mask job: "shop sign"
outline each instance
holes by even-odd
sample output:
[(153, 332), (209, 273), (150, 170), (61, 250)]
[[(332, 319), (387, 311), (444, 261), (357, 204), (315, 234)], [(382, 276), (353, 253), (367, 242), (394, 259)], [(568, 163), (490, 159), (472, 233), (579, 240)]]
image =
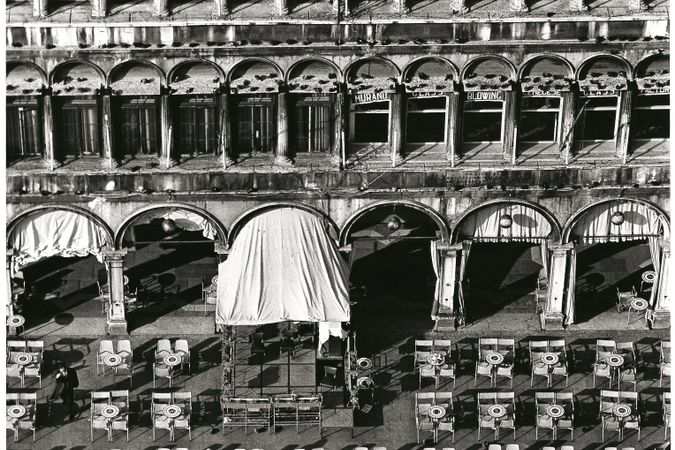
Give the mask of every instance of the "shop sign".
[(389, 100), (388, 93), (384, 92), (377, 93), (369, 93), (357, 94), (353, 95), (352, 102), (356, 104), (376, 102)]
[(427, 91), (413, 91), (408, 93), (410, 97), (436, 97), (447, 96), (448, 94), (447, 92)]
[(670, 90), (669, 91), (669, 87), (665, 87), (661, 88), (655, 88), (641, 89), (637, 92), (642, 95), (652, 95), (669, 94)]
[(583, 90), (582, 92), (584, 96), (589, 97), (615, 96), (619, 95), (618, 91), (614, 90)]
[(271, 103), (273, 99), (269, 96), (246, 96), (243, 100), (242, 104), (243, 103)]
[(500, 101), (504, 99), (504, 95), (503, 91), (467, 91), (467, 101)]
[(561, 92), (556, 90), (549, 90), (545, 91), (537, 90), (531, 90), (529, 91), (522, 91), (522, 96), (527, 97), (556, 97), (560, 96)]
[(328, 95), (322, 94), (312, 94), (310, 95), (305, 95), (301, 97), (298, 98), (299, 101), (311, 102), (324, 101), (330, 101), (330, 97)]

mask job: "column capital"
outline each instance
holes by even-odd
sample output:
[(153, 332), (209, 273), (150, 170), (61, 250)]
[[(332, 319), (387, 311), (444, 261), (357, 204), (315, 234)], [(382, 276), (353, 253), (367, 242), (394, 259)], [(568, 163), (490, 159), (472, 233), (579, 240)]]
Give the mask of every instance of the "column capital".
[(128, 251), (126, 248), (120, 249), (114, 249), (109, 247), (105, 247), (101, 252), (105, 261), (122, 260)]
[(549, 250), (553, 252), (553, 254), (563, 254), (573, 249), (574, 247), (574, 243), (568, 243), (564, 244), (560, 243), (553, 243), (549, 246)]
[(220, 255), (228, 255), (229, 253), (229, 248), (227, 244), (222, 244), (218, 242), (217, 241), (214, 245), (214, 252)]

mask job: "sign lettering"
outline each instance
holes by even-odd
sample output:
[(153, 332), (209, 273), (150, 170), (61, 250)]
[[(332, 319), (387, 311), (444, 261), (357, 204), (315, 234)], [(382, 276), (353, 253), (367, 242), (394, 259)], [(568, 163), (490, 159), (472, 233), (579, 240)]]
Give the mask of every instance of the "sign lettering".
[(441, 97), (449, 94), (443, 92), (427, 91), (426, 92), (422, 91), (412, 91), (414, 92), (409, 92), (410, 97)]
[(388, 94), (385, 92), (380, 92), (378, 93), (373, 93), (355, 94), (352, 99), (352, 103), (367, 103), (388, 100)]
[(618, 95), (618, 91), (612, 90), (602, 90), (592, 91), (588, 90), (590, 91), (584, 91), (583, 94), (588, 97), (592, 97), (611, 96), (616, 96)]
[(467, 101), (499, 101), (503, 100), (504, 96), (502, 91), (467, 91)]
[(643, 89), (639, 90), (639, 94), (644, 95), (652, 95), (667, 94), (670, 92), (669, 88), (665, 87), (663, 88), (653, 88)]

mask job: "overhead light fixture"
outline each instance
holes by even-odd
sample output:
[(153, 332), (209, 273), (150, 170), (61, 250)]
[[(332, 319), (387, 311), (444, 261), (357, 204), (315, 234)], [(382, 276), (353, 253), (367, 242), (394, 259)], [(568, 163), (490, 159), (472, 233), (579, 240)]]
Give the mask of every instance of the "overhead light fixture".
[(499, 220), (499, 226), (502, 228), (509, 228), (512, 226), (513, 220), (510, 214), (502, 214)]
[(172, 219), (164, 219), (161, 225), (163, 230), (165, 234), (170, 235), (175, 234), (178, 228), (174, 220)]
[(620, 211), (617, 211), (612, 214), (610, 219), (612, 223), (613, 224), (618, 226), (622, 224), (625, 220), (624, 214)]
[(394, 215), (387, 220), (386, 224), (389, 229), (393, 231), (400, 229), (402, 223), (401, 222), (400, 218)]

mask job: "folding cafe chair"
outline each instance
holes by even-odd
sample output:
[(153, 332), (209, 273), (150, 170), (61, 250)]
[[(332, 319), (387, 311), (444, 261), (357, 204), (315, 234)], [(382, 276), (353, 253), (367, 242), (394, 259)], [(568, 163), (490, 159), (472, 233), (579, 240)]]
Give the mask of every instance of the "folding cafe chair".
[(111, 400), (110, 392), (91, 392), (90, 423), (90, 439), (92, 443), (94, 439), (94, 430), (96, 429), (105, 430), (108, 440), (110, 440), (110, 431), (108, 425), (108, 419), (102, 415), (102, 410), (105, 405), (109, 404)]
[(671, 426), (671, 392), (664, 392), (662, 400), (662, 415), (664, 426), (664, 440), (668, 439), (668, 430)]
[(202, 283), (202, 298), (204, 306), (204, 315), (207, 316), (207, 305), (212, 305), (216, 304), (217, 300), (217, 286), (218, 276), (216, 275), (211, 279), (211, 284), (207, 286), (203, 280)]
[(456, 365), (453, 359), (452, 346), (451, 340), (433, 340), (433, 347), (434, 351), (444, 354), (445, 358), (445, 362), (439, 369), (438, 376), (438, 380), (445, 378), (451, 378), (453, 382), (453, 391), (455, 386), (456, 372)]
[(601, 432), (603, 443), (605, 439), (605, 429), (616, 432), (620, 434), (621, 430), (620, 423), (617, 417), (614, 416), (613, 411), (614, 406), (620, 402), (619, 394), (617, 391), (601, 390), (600, 395), (600, 408), (599, 413), (601, 420)]
[(435, 392), (435, 403), (446, 408), (446, 416), (442, 420), (438, 422), (438, 431), (443, 431), (452, 433), (452, 442), (454, 445), (455, 435), (455, 429), (454, 406), (452, 397), (454, 393), (450, 392)]
[(555, 428), (553, 420), (548, 414), (547, 409), (549, 406), (555, 403), (555, 393), (551, 392), (535, 392), (536, 421), (535, 422), (535, 439), (539, 440), (538, 434), (540, 428), (550, 429), (554, 435), (553, 439), (555, 439)]
[(417, 439), (417, 443), (420, 443), (420, 431), (427, 431), (433, 434), (433, 423), (427, 414), (430, 408), (434, 403), (435, 396), (433, 392), (417, 392), (415, 395), (415, 415)]
[(629, 308), (631, 300), (637, 296), (637, 293), (634, 286), (631, 286), (631, 291), (621, 291), (617, 286), (616, 290), (617, 294), (617, 299), (616, 306), (619, 313)]
[(111, 403), (119, 408), (120, 412), (119, 415), (110, 421), (110, 439), (112, 442), (113, 431), (118, 430), (124, 430), (126, 433), (126, 441), (129, 442), (129, 429), (128, 425), (129, 411), (129, 390), (112, 390), (110, 394)]
[(565, 413), (562, 417), (557, 420), (556, 431), (561, 429), (571, 431), (571, 440), (574, 440), (574, 415), (575, 413), (573, 392), (556, 392), (556, 402), (564, 407)]
[(548, 341), (529, 341), (529, 347), (531, 370), (531, 388), (533, 385), (534, 376), (544, 376), (547, 381), (547, 387), (550, 387), (550, 377), (549, 366), (541, 361), (541, 357), (548, 351)]
[(494, 374), (492, 365), (485, 361), (485, 356), (492, 351), (496, 351), (498, 339), (494, 338), (479, 338), (478, 357), (478, 361), (476, 361), (474, 380), (474, 387), (476, 386), (477, 376), (490, 377), (490, 386), (493, 387), (494, 378)]
[(496, 383), (496, 377), (504, 377), (510, 379), (510, 387), (513, 387), (514, 366), (515, 350), (515, 340), (512, 338), (498, 338), (498, 344), (497, 351), (503, 355), (504, 355), (504, 361), (497, 366), (495, 374), (495, 385)]
[(103, 366), (103, 374), (105, 375), (106, 370), (106, 366), (104, 362), (104, 357), (109, 354), (114, 354), (113, 340), (100, 340), (97, 355), (97, 375), (100, 375), (100, 367)]
[(164, 408), (170, 404), (171, 404), (171, 393), (163, 393), (153, 392), (151, 402), (151, 413), (153, 428), (153, 443), (156, 439), (156, 429), (164, 429), (169, 431), (170, 439), (173, 442), (173, 430), (171, 420), (164, 413)]
[(22, 389), (24, 386), (24, 370), (22, 366), (15, 362), (15, 358), (18, 352), (25, 352), (27, 349), (25, 341), (9, 341), (7, 344), (7, 358), (8, 358), (6, 370), (6, 377), (20, 378), (20, 385)]
[[(19, 393), (18, 395), (20, 404), (26, 408), (27, 414), (18, 420), (17, 425), (17, 434), (22, 430), (28, 430), (32, 431), (32, 439), (35, 443), (36, 427), (37, 397), (37, 392), (32, 392), (30, 393)], [(16, 440), (17, 435), (15, 435)]]
[(173, 428), (185, 429), (188, 431), (189, 439), (191, 441), (191, 425), (192, 395), (190, 391), (186, 392), (173, 392), (173, 403), (181, 407), (181, 414), (173, 420)]
[(426, 364), (426, 359), (430, 356), (433, 351), (433, 340), (415, 340), (414, 368), (416, 371), (421, 366)]
[(174, 346), (175, 353), (181, 356), (181, 372), (186, 364), (188, 365), (188, 374), (191, 370), (190, 353), (189, 345), (187, 339), (176, 339)]
[(497, 392), (497, 402), (500, 404), (504, 404), (507, 408), (507, 415), (500, 420), (497, 429), (497, 439), (499, 439), (499, 431), (501, 428), (512, 429), (513, 431), (513, 439), (515, 440), (516, 436), (515, 415), (515, 396), (514, 392)]
[(596, 341), (596, 354), (593, 372), (593, 386), (595, 389), (596, 383), (596, 377), (608, 378), (610, 388), (612, 385), (613, 374), (612, 367), (607, 364), (606, 359), (609, 355), (616, 352), (616, 343), (614, 340), (598, 339)]
[(120, 371), (126, 372), (129, 380), (129, 387), (132, 388), (133, 368), (133, 349), (132, 351), (130, 340), (126, 339), (122, 339), (117, 341), (117, 353), (123, 360), (118, 366), (114, 367), (114, 371), (115, 375), (118, 375)]
[[(624, 419), (623, 424), (623, 430), (630, 429), (636, 429), (638, 433), (638, 441), (640, 440), (641, 432), (641, 420), (639, 411), (638, 398), (638, 393), (636, 392), (622, 391), (624, 392), (619, 392), (620, 401), (623, 403), (628, 403), (631, 407), (631, 415)], [(621, 433), (621, 437), (623, 437), (623, 433)]]
[(624, 357), (624, 364), (619, 369), (617, 383), (619, 389), (621, 389), (621, 385), (623, 382), (632, 383), (634, 391), (636, 389), (637, 379), (637, 358), (634, 342), (621, 342), (616, 345), (616, 352)]
[(554, 365), (551, 371), (551, 377), (556, 375), (565, 376), (565, 386), (568, 387), (568, 380), (569, 372), (567, 360), (566, 343), (564, 339), (549, 340), (549, 351), (557, 354), (559, 358), (558, 362)]
[(497, 392), (479, 392), (477, 396), (478, 423), (477, 440), (480, 441), (481, 428), (489, 428), (495, 432), (495, 438), (496, 440), (497, 428), (495, 418), (488, 414), (488, 408), (496, 403), (497, 399)]

